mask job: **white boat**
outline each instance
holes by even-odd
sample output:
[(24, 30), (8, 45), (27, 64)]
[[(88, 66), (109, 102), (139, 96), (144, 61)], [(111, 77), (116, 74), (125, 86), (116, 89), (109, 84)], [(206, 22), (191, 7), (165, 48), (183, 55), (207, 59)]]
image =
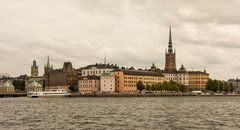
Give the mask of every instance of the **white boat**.
[(35, 92), (28, 92), (27, 95), (29, 98), (33, 98), (48, 97), (66, 97), (72, 95), (65, 89), (58, 89), (56, 90), (45, 91)]

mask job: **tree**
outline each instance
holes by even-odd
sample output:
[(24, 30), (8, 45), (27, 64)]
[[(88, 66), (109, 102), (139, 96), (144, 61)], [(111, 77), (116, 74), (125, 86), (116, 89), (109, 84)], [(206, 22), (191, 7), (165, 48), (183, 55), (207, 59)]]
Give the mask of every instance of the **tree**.
[(24, 91), (25, 89), (25, 82), (26, 81), (22, 80), (16, 79), (18, 80), (13, 80), (13, 86), (14, 86), (16, 91)]
[(137, 84), (137, 88), (140, 92), (141, 94), (142, 91), (142, 89), (143, 91), (145, 87), (142, 81), (138, 81)]
[(152, 87), (152, 86), (148, 84), (145, 86), (145, 90), (150, 91)]

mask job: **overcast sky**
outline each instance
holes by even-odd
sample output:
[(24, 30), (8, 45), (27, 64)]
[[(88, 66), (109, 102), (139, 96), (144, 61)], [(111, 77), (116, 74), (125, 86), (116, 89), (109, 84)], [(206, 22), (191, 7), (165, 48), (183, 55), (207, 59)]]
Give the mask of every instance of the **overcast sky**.
[(188, 70), (202, 70), (206, 68), (212, 78), (224, 79), (240, 77), (240, 0), (0, 0), (0, 72), (8, 72), (13, 76), (17, 76), (21, 74), (26, 74), (30, 75), (30, 68), (35, 58), (39, 67), (40, 74), (43, 74), (43, 67), (49, 55), (54, 68), (61, 68), (64, 61), (71, 61), (75, 68), (83, 67), (89, 64), (102, 63), (105, 55), (108, 62), (122, 66), (141, 68), (149, 68), (154, 61), (158, 68), (164, 68), (165, 50), (168, 43), (168, 30), (170, 23), (172, 24), (173, 42), (177, 52), (177, 65), (178, 69), (183, 63)]

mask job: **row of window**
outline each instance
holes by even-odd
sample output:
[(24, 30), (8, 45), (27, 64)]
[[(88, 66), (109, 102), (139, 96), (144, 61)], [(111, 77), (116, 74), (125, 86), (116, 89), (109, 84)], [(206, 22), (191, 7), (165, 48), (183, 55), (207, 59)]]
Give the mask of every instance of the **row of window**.
[(83, 75), (88, 74), (88, 75), (91, 74), (89, 75), (94, 74), (98, 74), (110, 72), (112, 70), (83, 70), (82, 73)]

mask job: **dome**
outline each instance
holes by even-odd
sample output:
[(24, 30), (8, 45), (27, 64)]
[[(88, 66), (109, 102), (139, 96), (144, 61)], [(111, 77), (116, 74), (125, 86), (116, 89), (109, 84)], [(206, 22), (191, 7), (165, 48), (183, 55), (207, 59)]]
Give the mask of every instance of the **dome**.
[(27, 85), (29, 86), (38, 87), (42, 87), (42, 85), (37, 82), (35, 80), (29, 84)]
[(182, 64), (179, 70), (181, 72), (187, 72), (187, 71), (183, 65)]
[(9, 82), (11, 81), (5, 81), (7, 82), (3, 83), (2, 87), (15, 87)]

